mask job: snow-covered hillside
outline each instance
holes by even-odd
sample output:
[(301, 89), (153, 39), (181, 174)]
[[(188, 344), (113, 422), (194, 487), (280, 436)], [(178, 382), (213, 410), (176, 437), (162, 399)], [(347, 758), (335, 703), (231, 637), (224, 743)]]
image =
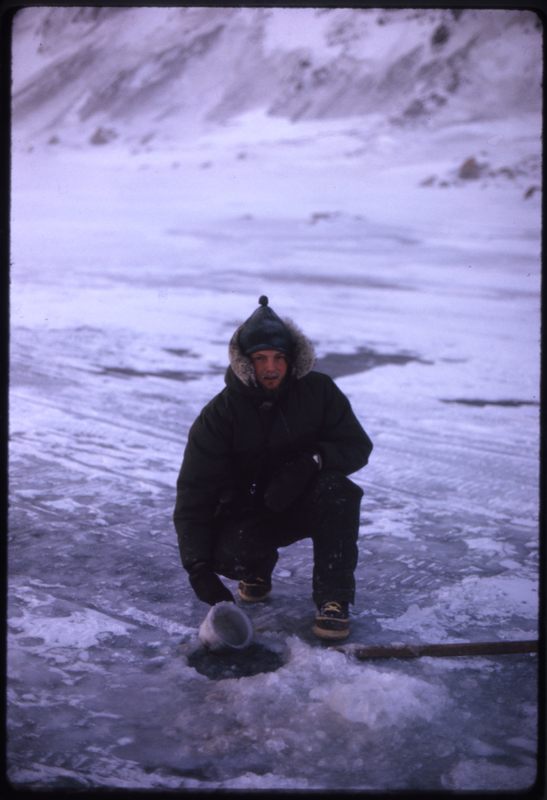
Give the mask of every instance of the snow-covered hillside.
[(247, 651), (238, 664), (220, 662), (200, 648), (197, 632), (208, 608), (194, 597), (180, 564), (172, 518), (176, 480), (189, 427), (201, 408), (223, 385), (229, 337), (265, 293), (278, 314), (292, 318), (315, 343), (318, 369), (333, 375), (376, 445), (368, 466), (351, 477), (364, 489), (350, 645), (535, 640), (538, 635), (538, 568), (541, 233), (541, 29), (534, 13), (515, 11), (27, 7), (17, 14), (13, 40), (13, 130), (11, 251), (9, 592), (7, 764), (9, 779), (18, 790), (83, 791), (118, 789), (132, 797), (137, 790), (313, 790), (373, 792), (517, 792), (533, 785), (538, 773), (538, 656), (533, 654), (363, 662), (318, 645), (311, 633), (311, 543), (306, 540), (281, 551), (270, 600), (249, 610), (261, 651)]
[(102, 142), (119, 137), (136, 141), (186, 137), (204, 124), (225, 124), (239, 114), (256, 109), (291, 120), (336, 118), (380, 114), (400, 125), (499, 118), (510, 108), (515, 112), (538, 111), (541, 70), (541, 41), (538, 18), (532, 12), (470, 10), (396, 10), (204, 8), (48, 8), (23, 10), (16, 16), (13, 108), (17, 136)]

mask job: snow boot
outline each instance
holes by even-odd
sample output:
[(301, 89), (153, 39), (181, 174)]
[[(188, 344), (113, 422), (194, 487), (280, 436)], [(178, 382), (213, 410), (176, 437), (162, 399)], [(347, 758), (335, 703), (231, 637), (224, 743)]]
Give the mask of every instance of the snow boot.
[(238, 592), (241, 599), (247, 602), (261, 602), (268, 596), (271, 591), (271, 581), (256, 577), (241, 580), (238, 585)]
[(322, 639), (331, 640), (337, 640), (344, 639), (348, 636), (350, 631), (349, 620), (349, 604), (345, 602), (329, 601), (322, 604), (318, 609), (312, 630), (315, 635)]

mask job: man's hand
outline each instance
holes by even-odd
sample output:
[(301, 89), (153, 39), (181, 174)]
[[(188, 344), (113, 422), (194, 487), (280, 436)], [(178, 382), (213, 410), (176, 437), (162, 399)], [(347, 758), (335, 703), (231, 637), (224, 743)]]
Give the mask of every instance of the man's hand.
[(271, 480), (264, 493), (264, 500), (266, 507), (275, 512), (282, 512), (292, 505), (307, 488), (313, 478), (321, 467), (321, 458), (316, 454), (305, 452), (283, 466)]
[(189, 569), (189, 577), (190, 583), (195, 593), (199, 599), (211, 605), (224, 601), (228, 601), (235, 602), (233, 595), (214, 572), (208, 562), (198, 562)]

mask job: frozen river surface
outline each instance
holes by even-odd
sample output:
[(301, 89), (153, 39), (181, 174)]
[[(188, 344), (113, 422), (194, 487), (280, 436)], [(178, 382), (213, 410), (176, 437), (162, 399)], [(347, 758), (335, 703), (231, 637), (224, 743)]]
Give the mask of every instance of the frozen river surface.
[[(267, 123), (255, 118), (169, 151), (39, 148), (14, 155), (12, 286), (11, 307), (8, 761), (10, 779), (17, 788), (437, 790), (521, 790), (535, 781), (537, 761), (537, 655), (360, 662), (311, 641), (311, 547), (306, 541), (281, 552), (270, 601), (250, 609), (259, 643), (278, 656), (277, 670), (212, 675), (196, 668), (197, 630), (208, 608), (193, 597), (180, 566), (172, 520), (175, 483), (189, 426), (205, 402), (223, 386), (228, 338), (265, 292), (279, 315), (292, 317), (315, 342), (319, 368), (335, 376), (376, 445), (369, 466), (353, 477), (363, 488), (358, 591), (350, 642), (369, 644), (537, 639), (538, 529), (540, 201), (532, 168), (511, 178), (495, 170), (518, 163), (530, 166), (539, 147), (538, 119), (534, 117), (441, 130), (422, 139), (408, 131), (370, 135), (350, 125)], [(459, 181), (456, 168), (473, 154), (492, 164), (491, 177)]]

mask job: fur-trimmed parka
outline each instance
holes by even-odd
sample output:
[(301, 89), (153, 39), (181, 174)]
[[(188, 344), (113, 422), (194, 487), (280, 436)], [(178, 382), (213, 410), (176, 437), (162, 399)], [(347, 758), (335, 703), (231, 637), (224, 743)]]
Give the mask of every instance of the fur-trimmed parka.
[(229, 365), (225, 377), (225, 388), (205, 406), (191, 427), (177, 483), (177, 495), (174, 517), (182, 563), (187, 570), (196, 562), (209, 561), (212, 556), (215, 522), (228, 509), (233, 517), (260, 509), (264, 489), (272, 475), (285, 463), (302, 452), (319, 453), (323, 469), (333, 470), (349, 475), (366, 465), (372, 448), (372, 442), (355, 416), (347, 398), (328, 375), (313, 371), (315, 356), (312, 343), (292, 321), (285, 319), (293, 344), (287, 375), (280, 389), (274, 395), (257, 384), (252, 363), (238, 345), (238, 327), (229, 344)]

